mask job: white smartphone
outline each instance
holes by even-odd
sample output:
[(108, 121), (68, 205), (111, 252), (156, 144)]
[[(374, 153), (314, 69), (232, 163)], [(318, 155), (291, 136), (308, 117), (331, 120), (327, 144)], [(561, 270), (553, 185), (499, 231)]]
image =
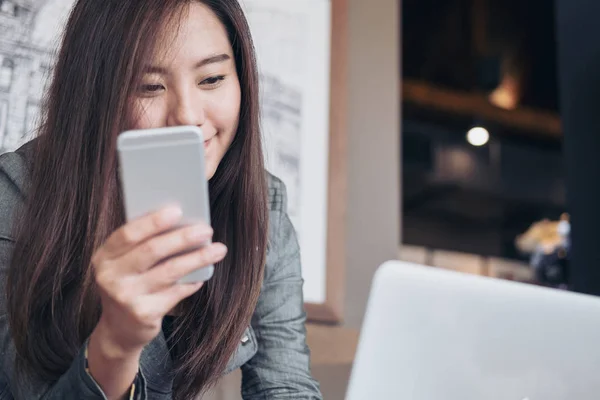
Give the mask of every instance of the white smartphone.
[[(119, 170), (127, 220), (129, 221), (158, 210), (164, 206), (176, 204), (181, 207), (183, 214), (181, 225), (188, 225), (200, 222), (210, 224), (210, 208), (208, 186), (205, 171), (205, 147), (201, 129), (195, 126), (179, 126), (163, 128), (131, 130), (120, 133), (117, 142), (119, 158)], [(209, 280), (214, 272), (214, 265), (198, 269), (181, 279), (182, 284)]]

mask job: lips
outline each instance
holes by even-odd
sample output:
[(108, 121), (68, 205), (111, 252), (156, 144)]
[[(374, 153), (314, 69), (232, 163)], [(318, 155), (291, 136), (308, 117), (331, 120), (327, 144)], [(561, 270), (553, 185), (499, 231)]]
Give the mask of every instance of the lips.
[(208, 148), (211, 143), (212, 143), (214, 136), (204, 141), (204, 145), (205, 149)]

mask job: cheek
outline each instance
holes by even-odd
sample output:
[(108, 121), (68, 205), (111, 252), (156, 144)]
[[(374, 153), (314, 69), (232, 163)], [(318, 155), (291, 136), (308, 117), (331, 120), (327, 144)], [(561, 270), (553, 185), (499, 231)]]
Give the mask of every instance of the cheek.
[(240, 89), (238, 81), (223, 88), (217, 99), (212, 103), (213, 115), (213, 121), (217, 129), (223, 134), (233, 137), (237, 129), (240, 110)]
[(162, 125), (163, 115), (162, 108), (159, 101), (155, 99), (135, 99), (132, 103), (131, 112), (128, 119), (128, 123), (131, 129), (141, 129), (156, 128)]

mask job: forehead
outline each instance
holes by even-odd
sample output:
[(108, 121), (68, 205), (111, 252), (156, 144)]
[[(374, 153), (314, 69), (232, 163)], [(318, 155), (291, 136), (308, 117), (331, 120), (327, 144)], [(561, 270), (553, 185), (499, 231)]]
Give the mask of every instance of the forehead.
[(169, 61), (185, 62), (185, 60), (196, 62), (200, 59), (217, 54), (231, 54), (232, 52), (226, 28), (212, 10), (207, 6), (199, 2), (190, 2), (171, 23), (164, 24), (157, 38), (153, 61)]

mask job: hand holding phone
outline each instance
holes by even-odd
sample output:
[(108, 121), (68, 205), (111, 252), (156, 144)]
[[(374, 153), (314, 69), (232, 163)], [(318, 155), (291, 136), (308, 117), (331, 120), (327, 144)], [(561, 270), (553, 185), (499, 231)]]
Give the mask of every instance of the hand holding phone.
[[(186, 284), (179, 283), (183, 277), (187, 276), (200, 266), (211, 265), (222, 260), (227, 250), (223, 244), (213, 243), (199, 248), (200, 244), (209, 241), (213, 233), (209, 225), (203, 224), (180, 226), (182, 214), (178, 207), (169, 207), (129, 222), (113, 233), (95, 253), (92, 259), (103, 308), (102, 320), (110, 327), (112, 341), (118, 344), (119, 349), (132, 350), (141, 348), (156, 336), (163, 316), (176, 306), (180, 301), (197, 291), (204, 282)], [(193, 251), (184, 252), (183, 250), (194, 247), (199, 249)]]
[(121, 373), (129, 369), (132, 375), (137, 372), (142, 349), (160, 333), (163, 317), (185, 298), (199, 290), (204, 282), (185, 284), (178, 283), (181, 278), (190, 274), (201, 265), (211, 265), (222, 260), (226, 253), (225, 245), (213, 243), (197, 250), (176, 256), (184, 249), (206, 242), (212, 237), (212, 229), (206, 224), (179, 227), (182, 216), (181, 210), (175, 206), (130, 221), (116, 231), (95, 252), (92, 258), (92, 264), (102, 306), (102, 315), (91, 336), (88, 347), (88, 359), (90, 372), (101, 385), (108, 370), (114, 362)]

